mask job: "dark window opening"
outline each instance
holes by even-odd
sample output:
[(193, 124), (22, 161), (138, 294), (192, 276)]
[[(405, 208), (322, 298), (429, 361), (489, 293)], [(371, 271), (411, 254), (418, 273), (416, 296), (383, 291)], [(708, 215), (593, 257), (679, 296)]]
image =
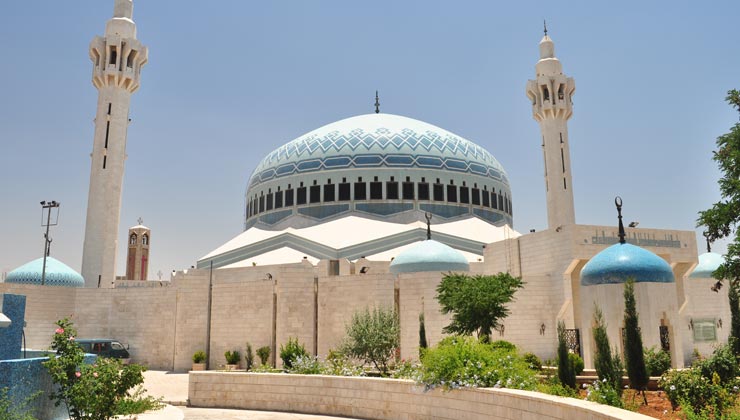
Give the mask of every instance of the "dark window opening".
[(469, 188), (467, 187), (460, 187), (459, 191), (459, 195), (460, 203), (469, 204), (470, 200), (469, 195)]
[(361, 200), (366, 200), (367, 198), (366, 183), (360, 182), (356, 182), (358, 183), (354, 183), (354, 200), (358, 201)]
[(391, 181), (392, 182), (387, 182), (386, 185), (386, 199), (391, 200), (395, 200), (399, 199), (399, 183), (394, 181), (392, 176)]
[[(407, 182), (409, 181), (402, 183), (402, 198), (405, 200), (413, 200), (414, 198), (414, 183), (412, 182)], [(407, 179), (409, 178), (408, 176)]]
[(312, 203), (317, 203), (321, 201), (321, 190), (320, 186), (316, 185), (312, 185), (310, 188), (309, 195), (309, 202)]
[(112, 46), (110, 52), (110, 59), (109, 64), (115, 64), (117, 60), (117, 54), (116, 47)]
[(567, 189), (566, 180), (567, 179), (563, 178), (563, 183), (564, 189)]
[(492, 208), (497, 209), (499, 208), (498, 203), (498, 195), (493, 191), (491, 196), (492, 202)]
[(559, 85), (558, 94), (558, 99), (560, 100), (564, 100), (564, 85), (562, 84)]
[(247, 218), (251, 217), (252, 215), (252, 203), (251, 198), (249, 201), (248, 199), (247, 212)]
[(336, 189), (334, 184), (328, 184), (324, 185), (324, 202), (331, 202), (335, 201), (335, 193)]
[(503, 200), (503, 195), (501, 194), (499, 194), (498, 199), (499, 209), (502, 210), (504, 209)]
[(104, 156), (103, 161), (103, 169), (106, 169), (107, 156)]
[(278, 209), (283, 207), (283, 192), (281, 191), (279, 191), (275, 193), (275, 208)]
[(302, 186), (297, 189), (297, 194), (296, 201), (297, 205), (301, 205), (306, 204), (307, 200), (307, 188)]
[(475, 205), (479, 205), (481, 204), (480, 195), (480, 190), (477, 188), (473, 188), (472, 191), (472, 204)]
[(418, 200), (429, 200), (430, 196), (429, 183), (423, 182), (422, 182), (418, 184)]
[[(373, 200), (378, 199), (378, 200), (383, 198), (382, 195), (382, 183), (380, 182), (371, 182), (370, 185), (370, 199)], [(377, 177), (374, 178), (377, 179)]]
[(434, 201), (444, 201), (444, 187), (442, 184), (436, 183), (433, 186), (433, 195)]
[(259, 197), (259, 205), (258, 212), (260, 213), (264, 212), (264, 196), (260, 196), (262, 197)]
[(447, 201), (450, 202), (457, 202), (457, 187), (453, 185), (448, 185), (447, 188)]
[(484, 190), (482, 194), (482, 200), (483, 206), (488, 207), (490, 207), (490, 194), (489, 192)]
[(273, 195), (272, 193), (268, 193), (266, 197), (266, 211), (272, 210), (273, 206)]
[(107, 114), (110, 115), (111, 115), (112, 105), (112, 103), (109, 103), (108, 105), (108, 109)]
[(549, 93), (549, 89), (547, 87), (543, 86), (543, 93), (544, 99), (545, 101), (549, 101), (550, 97)]
[(565, 173), (564, 155), (564, 151), (562, 147), (561, 148), (561, 156), (562, 172)]
[(344, 182), (339, 184), (338, 189), (339, 189), (338, 196), (339, 201), (348, 201), (351, 199), (350, 190), (350, 184), (348, 183)]
[(285, 192), (285, 207), (289, 207), (293, 206), (294, 202), (294, 190), (289, 188)]
[(106, 148), (107, 150), (109, 137), (110, 121), (107, 121), (106, 128), (105, 141), (104, 148)]

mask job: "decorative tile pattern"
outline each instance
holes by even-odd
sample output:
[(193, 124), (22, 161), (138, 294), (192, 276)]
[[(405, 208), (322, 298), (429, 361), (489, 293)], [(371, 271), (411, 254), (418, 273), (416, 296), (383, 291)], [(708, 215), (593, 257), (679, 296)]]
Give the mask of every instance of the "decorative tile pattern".
[[(79, 287), (84, 287), (84, 280), (82, 276), (64, 263), (52, 257), (47, 257), (46, 264), (45, 285), (52, 286)], [(43, 258), (39, 258), (9, 272), (5, 281), (7, 283), (32, 284), (41, 285), (43, 262)]]
[(673, 272), (670, 266), (664, 259), (645, 249), (628, 243), (617, 243), (598, 253), (585, 264), (581, 272), (580, 282), (582, 286), (623, 283), (629, 278), (634, 278), (635, 282), (671, 283), (675, 281)]

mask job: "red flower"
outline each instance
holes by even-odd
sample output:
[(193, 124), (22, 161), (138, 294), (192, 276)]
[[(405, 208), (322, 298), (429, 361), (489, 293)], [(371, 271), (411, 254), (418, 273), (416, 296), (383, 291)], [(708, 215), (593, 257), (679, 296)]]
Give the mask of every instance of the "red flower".
[(62, 328), (57, 328), (55, 331), (56, 334), (62, 334), (64, 333), (64, 329)]

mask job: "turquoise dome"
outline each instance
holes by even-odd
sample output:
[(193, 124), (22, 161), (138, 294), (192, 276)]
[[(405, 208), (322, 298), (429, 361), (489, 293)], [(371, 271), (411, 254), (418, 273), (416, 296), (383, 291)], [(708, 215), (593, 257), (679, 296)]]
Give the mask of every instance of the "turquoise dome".
[(458, 251), (442, 243), (432, 240), (425, 240), (402, 252), (398, 256), (394, 258), (390, 265), (390, 272), (394, 274), (403, 273), (431, 271), (443, 272), (452, 271), (469, 271), (469, 264), (466, 258)]
[(655, 254), (640, 247), (626, 243), (618, 243), (601, 251), (585, 264), (581, 272), (580, 282), (583, 286), (606, 284), (613, 284), (624, 283), (629, 277), (634, 278), (635, 282), (674, 283), (673, 271), (667, 262)]
[[(82, 276), (64, 263), (52, 257), (47, 257), (46, 262), (46, 266), (45, 285), (52, 286), (80, 287), (84, 287), (84, 280)], [(28, 284), (41, 285), (41, 281), (43, 265), (43, 258), (39, 258), (23, 265), (8, 273), (5, 283)]]
[(694, 278), (712, 278), (712, 274), (724, 261), (724, 257), (718, 253), (708, 252), (703, 254), (699, 255), (698, 260), (699, 260), (698, 264), (690, 275), (689, 277)]

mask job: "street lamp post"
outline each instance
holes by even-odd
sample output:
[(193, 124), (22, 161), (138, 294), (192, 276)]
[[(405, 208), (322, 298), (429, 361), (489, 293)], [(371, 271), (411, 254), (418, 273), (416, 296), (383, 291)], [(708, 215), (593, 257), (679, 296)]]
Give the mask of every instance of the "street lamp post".
[[(45, 285), (45, 280), (46, 262), (50, 252), (50, 245), (52, 240), (49, 236), (49, 230), (50, 226), (55, 226), (58, 224), (59, 210), (60, 202), (51, 200), (50, 202), (42, 201), (40, 203), (42, 207), (42, 227), (46, 227), (46, 231), (44, 235), (44, 243), (45, 241), (44, 249), (41, 286)], [(51, 214), (53, 207), (57, 209), (56, 219), (53, 224), (51, 221)], [(46, 219), (44, 222), (44, 211), (47, 211)]]

